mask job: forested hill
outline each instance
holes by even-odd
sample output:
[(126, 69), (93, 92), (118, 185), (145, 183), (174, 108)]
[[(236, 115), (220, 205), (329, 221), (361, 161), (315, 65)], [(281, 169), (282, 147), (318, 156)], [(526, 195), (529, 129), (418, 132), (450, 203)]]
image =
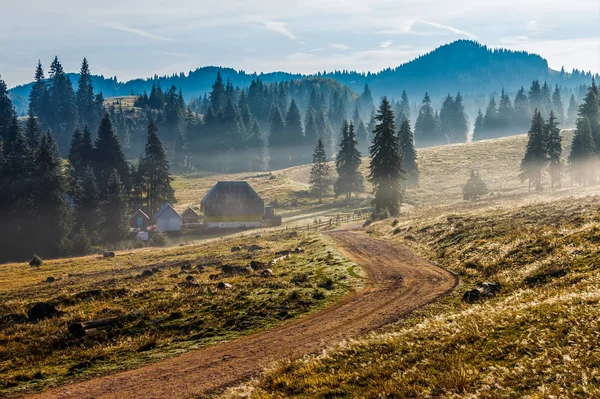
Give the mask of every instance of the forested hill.
[[(477, 94), (499, 92), (503, 87), (507, 92), (516, 91), (521, 85), (526, 87), (534, 80), (546, 81), (551, 86), (556, 85), (570, 87), (591, 83), (592, 74), (575, 70), (569, 73), (549, 69), (547, 61), (539, 55), (502, 49), (492, 49), (472, 41), (460, 40), (440, 47), (407, 63), (375, 73), (360, 73), (349, 71), (320, 72), (318, 76), (333, 78), (359, 92), (368, 83), (375, 98), (384, 95), (392, 97), (399, 97), (404, 89), (410, 94), (421, 96), (426, 90), (434, 99), (450, 93)], [(111, 97), (150, 92), (152, 85), (158, 81), (162, 87), (167, 88), (173, 85), (182, 89), (187, 101), (194, 97), (198, 97), (210, 91), (218, 70), (225, 81), (230, 80), (234, 86), (248, 87), (252, 81), (258, 77), (265, 83), (285, 81), (292, 79), (302, 79), (304, 75), (277, 72), (256, 74), (227, 68), (210, 66), (197, 69), (186, 74), (182, 73), (166, 76), (120, 82), (115, 78), (107, 78), (95, 75), (92, 79), (95, 90), (103, 93), (105, 97)], [(27, 111), (18, 105), (24, 104), (32, 84), (12, 88), (11, 95), (20, 115)], [(69, 74), (74, 86), (78, 80), (78, 74)], [(35, 66), (32, 64), (32, 77)]]

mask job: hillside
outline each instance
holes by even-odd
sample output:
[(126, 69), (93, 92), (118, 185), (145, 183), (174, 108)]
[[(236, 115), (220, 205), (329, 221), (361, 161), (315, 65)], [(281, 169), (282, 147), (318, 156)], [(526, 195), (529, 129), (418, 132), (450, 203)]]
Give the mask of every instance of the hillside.
[[(454, 93), (460, 91), (464, 94), (487, 94), (504, 88), (508, 91), (513, 91), (522, 85), (528, 87), (533, 79), (547, 80), (550, 85), (556, 84), (567, 87), (573, 87), (583, 84), (588, 84), (592, 76), (578, 71), (573, 74), (560, 72), (549, 69), (547, 61), (539, 55), (502, 49), (493, 49), (472, 41), (460, 40), (437, 48), (409, 62), (374, 73), (361, 73), (349, 71), (333, 71), (309, 75), (292, 74), (284, 72), (250, 73), (229, 68), (212, 66), (201, 67), (187, 73), (176, 73), (172, 75), (119, 82), (117, 78), (107, 78), (103, 76), (93, 76), (93, 82), (96, 92), (103, 92), (105, 97), (116, 97), (149, 92), (153, 83), (159, 82), (162, 87), (176, 86), (181, 88), (187, 100), (208, 93), (219, 70), (224, 80), (230, 79), (234, 86), (247, 87), (254, 80), (259, 78), (266, 83), (306, 78), (312, 76), (331, 78), (351, 87), (354, 91), (361, 92), (365, 84), (369, 84), (375, 97), (383, 96), (399, 97), (404, 88), (411, 95), (419, 97), (427, 90), (434, 97), (443, 96), (450, 92)], [(11, 89), (11, 94), (27, 99), (32, 84), (26, 84)], [(69, 73), (72, 83), (77, 83), (78, 74)], [(17, 111), (22, 114), (25, 110), (18, 106)]]

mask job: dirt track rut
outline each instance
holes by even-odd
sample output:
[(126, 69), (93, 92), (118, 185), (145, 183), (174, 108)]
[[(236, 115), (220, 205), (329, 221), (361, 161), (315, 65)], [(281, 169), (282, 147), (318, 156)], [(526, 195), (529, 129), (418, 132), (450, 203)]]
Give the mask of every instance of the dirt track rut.
[(359, 232), (341, 230), (328, 233), (336, 242), (341, 252), (362, 267), (368, 275), (366, 286), (363, 290), (349, 295), (326, 309), (297, 319), (268, 330), (144, 366), (140, 368), (52, 389), (32, 397), (38, 399), (64, 399), (69, 398), (86, 399), (116, 399), (185, 398), (211, 395), (259, 373), (264, 366), (277, 359), (292, 358), (316, 352), (343, 339), (359, 336), (396, 320), (451, 290), (456, 282), (455, 277), (448, 272), (415, 255), (408, 248), (370, 237)]

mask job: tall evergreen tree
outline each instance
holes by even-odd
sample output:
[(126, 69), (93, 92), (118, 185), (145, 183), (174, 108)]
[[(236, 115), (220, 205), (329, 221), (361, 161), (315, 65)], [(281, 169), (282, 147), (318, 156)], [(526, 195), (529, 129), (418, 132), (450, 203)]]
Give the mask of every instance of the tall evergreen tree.
[(29, 96), (29, 109), (38, 117), (42, 120), (46, 120), (47, 114), (47, 109), (48, 93), (43, 68), (41, 63), (39, 60), (35, 72), (34, 81)]
[(544, 121), (540, 112), (535, 110), (530, 129), (528, 133), (528, 141), (526, 151), (521, 163), (521, 176), (522, 180), (528, 180), (530, 192), (532, 184), (537, 191), (542, 189), (541, 178), (543, 169), (545, 165), (547, 150), (546, 152), (547, 144), (544, 132)]
[(25, 134), (28, 142), (28, 146), (32, 149), (37, 149), (40, 143), (42, 134), (40, 126), (37, 118), (33, 112), (30, 107), (28, 112), (28, 116), (26, 126), (26, 130)]
[(512, 118), (514, 113), (510, 99), (503, 89), (502, 90), (498, 107), (497, 119), (497, 123), (499, 128), (503, 134), (507, 133), (512, 126)]
[(468, 119), (464, 108), (462, 96), (459, 91), (455, 97), (454, 104), (454, 116), (452, 122), (452, 127), (450, 139), (450, 142), (455, 143), (467, 142), (468, 128)]
[(414, 136), (411, 129), (410, 123), (408, 119), (404, 119), (400, 128), (398, 135), (400, 153), (403, 161), (403, 169), (405, 170), (407, 177), (405, 185), (412, 186), (418, 185), (419, 179), (419, 171), (417, 161), (417, 155), (414, 142)]
[(78, 191), (75, 201), (75, 231), (81, 232), (82, 227), (89, 236), (91, 242), (98, 242), (100, 238), (100, 232), (99, 228), (102, 223), (102, 216), (99, 190), (93, 170), (90, 166), (85, 166), (83, 173), (82, 173)]
[(109, 175), (109, 176), (102, 195), (103, 199), (101, 208), (102, 214), (102, 222), (100, 227), (103, 234), (103, 241), (107, 243), (116, 243), (126, 236), (128, 229), (128, 221), (129, 213), (127, 203), (127, 198), (124, 185), (121, 182), (119, 173), (115, 168)]
[(310, 189), (313, 194), (319, 198), (319, 204), (321, 204), (323, 196), (327, 193), (331, 184), (330, 181), (330, 173), (329, 166), (327, 163), (327, 157), (324, 144), (322, 138), (319, 136), (313, 156), (313, 161), (310, 173)]
[(12, 102), (8, 96), (8, 90), (7, 86), (0, 76), (0, 141), (5, 142), (10, 139), (11, 134), (10, 133), (13, 128), (11, 126), (14, 122), (14, 118), (16, 118), (16, 114)]
[(513, 105), (513, 127), (519, 132), (523, 131), (528, 128), (531, 118), (531, 114), (530, 110), (529, 101), (525, 92), (525, 90), (522, 86), (517, 93), (514, 100)]
[(541, 89), (542, 103), (542, 109), (539, 111), (543, 113), (542, 114), (544, 118), (548, 117), (549, 113), (552, 109), (553, 108), (552, 99), (552, 94), (550, 88), (547, 83), (548, 82), (544, 82)]
[(402, 197), (401, 182), (404, 178), (405, 172), (402, 167), (403, 161), (399, 149), (398, 137), (396, 135), (396, 129), (394, 121), (394, 115), (389, 102), (384, 96), (376, 116), (377, 124), (374, 131), (374, 139), (373, 144), (370, 149), (371, 161), (369, 168), (370, 171), (369, 178), (373, 186), (375, 214), (379, 215), (387, 212), (393, 216), (398, 216), (400, 209), (400, 205)]
[(254, 118), (250, 126), (250, 130), (248, 134), (247, 143), (249, 167), (250, 171), (261, 171), (265, 170), (264, 143), (260, 131), (259, 124)]
[(579, 108), (579, 118), (584, 117), (589, 121), (592, 136), (597, 154), (600, 152), (600, 94), (595, 82), (595, 80), (592, 80), (592, 84), (588, 89), (582, 103)]
[(48, 92), (48, 119), (46, 127), (49, 127), (55, 135), (59, 148), (63, 151), (67, 150), (71, 134), (74, 130), (77, 120), (77, 110), (76, 97), (70, 79), (64, 71), (62, 66), (57, 57), (55, 57), (51, 65)]
[(475, 120), (474, 125), (473, 137), (472, 138), (473, 141), (482, 140), (486, 138), (485, 129), (485, 119), (483, 114), (481, 108), (479, 108), (478, 113)]
[(548, 121), (545, 127), (546, 132), (545, 136), (547, 140), (546, 147), (549, 163), (551, 182), (551, 187), (554, 188), (555, 184), (559, 187), (561, 186), (561, 173), (562, 165), (561, 160), (562, 148), (559, 124), (553, 111), (551, 110)]
[(225, 106), (226, 102), (226, 97), (225, 88), (223, 84), (223, 81), (221, 76), (220, 71), (218, 71), (216, 79), (209, 96), (210, 100), (210, 104), (216, 113), (220, 110)]
[(445, 99), (442, 105), (439, 116), (440, 120), (440, 130), (442, 134), (446, 137), (446, 141), (449, 143), (453, 134), (453, 127), (455, 115), (454, 104), (454, 100), (452, 96), (448, 94)]
[(286, 116), (285, 125), (286, 144), (283, 150), (287, 153), (286, 158), (289, 158), (289, 164), (285, 166), (297, 165), (302, 163), (301, 155), (301, 147), (304, 141), (304, 133), (302, 125), (302, 120), (300, 112), (296, 104), (295, 100), (292, 99), (289, 109)]
[(554, 91), (552, 95), (552, 105), (556, 119), (557, 123), (563, 124), (565, 123), (564, 108), (562, 100), (560, 91), (558, 85), (556, 85)]
[(485, 112), (484, 119), (484, 130), (487, 138), (491, 138), (496, 136), (498, 128), (498, 112), (496, 104), (495, 98), (496, 97), (492, 96), (489, 102)]
[(107, 189), (108, 180), (114, 169), (119, 173), (119, 183), (124, 185), (126, 193), (130, 191), (131, 186), (129, 172), (129, 168), (124, 155), (118, 138), (112, 124), (109, 114), (105, 113), (100, 123), (92, 155), (92, 166), (102, 195), (102, 199), (106, 200), (105, 194)]
[(572, 94), (570, 98), (569, 103), (567, 114), (567, 125), (570, 127), (574, 127), (576, 123), (577, 119), (578, 109), (578, 105), (574, 95)]
[(535, 114), (535, 110), (543, 110), (543, 101), (542, 92), (540, 84), (538, 80), (534, 80), (531, 86), (528, 94), (528, 98), (531, 112), (531, 114)]
[(290, 164), (290, 160), (284, 150), (287, 144), (285, 133), (285, 124), (279, 108), (275, 103), (272, 108), (269, 129), (269, 156), (270, 154), (269, 166), (270, 170), (276, 170)]
[(328, 159), (332, 159), (334, 154), (334, 138), (333, 129), (327, 115), (322, 109), (320, 113), (318, 111), (316, 121), (319, 128), (319, 135), (322, 139), (325, 146), (325, 149)]
[(399, 109), (401, 116), (398, 118), (400, 122), (400, 126), (405, 119), (410, 119), (411, 116), (409, 99), (405, 90), (403, 90), (401, 95), (401, 99)]
[(334, 185), (334, 189), (336, 196), (341, 195), (345, 195), (347, 199), (351, 198), (352, 192), (360, 192), (364, 190), (363, 178), (362, 174), (358, 170), (361, 163), (361, 155), (358, 149), (358, 143), (356, 139), (356, 135), (353, 123), (348, 124), (345, 120), (342, 126), (342, 138), (339, 151), (336, 158), (336, 169), (338, 174), (338, 178)]
[(143, 190), (145, 197), (146, 208), (153, 217), (156, 213), (165, 202), (173, 203), (175, 200), (174, 191), (171, 185), (172, 178), (169, 173), (169, 163), (158, 133), (158, 127), (151, 119), (148, 129), (148, 138), (145, 151), (145, 156), (141, 159), (138, 167), (140, 175), (142, 176)]
[(418, 146), (423, 147), (440, 144), (441, 140), (438, 134), (437, 124), (429, 95), (426, 92), (415, 126), (415, 139)]
[(596, 172), (597, 161), (595, 155), (595, 145), (589, 120), (584, 114), (578, 118), (575, 132), (573, 136), (568, 162), (569, 162), (572, 179), (582, 185), (586, 185), (591, 183), (595, 180), (594, 175)]
[(80, 70), (80, 76), (78, 82), (78, 88), (76, 94), (77, 107), (80, 125), (84, 127), (86, 125), (95, 130), (98, 125), (100, 116), (96, 105), (91, 75), (88, 63), (86, 58), (84, 58)]

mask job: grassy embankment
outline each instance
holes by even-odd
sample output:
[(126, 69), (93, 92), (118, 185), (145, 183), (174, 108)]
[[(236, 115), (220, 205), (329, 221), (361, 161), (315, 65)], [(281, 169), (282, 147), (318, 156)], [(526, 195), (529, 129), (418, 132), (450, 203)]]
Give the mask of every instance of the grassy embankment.
[[(129, 368), (262, 329), (325, 306), (357, 287), (361, 280), (348, 273), (349, 263), (338, 255), (327, 239), (314, 233), (298, 233), (287, 231), (258, 237), (254, 235), (168, 249), (145, 249), (119, 254), (114, 258), (87, 257), (47, 261), (38, 269), (25, 264), (9, 264), (0, 266), (0, 313), (26, 313), (32, 304), (41, 301), (53, 303), (65, 315), (33, 323), (4, 323), (0, 325), (0, 396), (4, 397), (118, 370)], [(221, 273), (219, 264), (246, 265), (252, 260), (266, 262), (278, 257), (275, 252), (293, 248), (301, 246), (306, 250), (272, 266), (272, 277), (259, 277), (260, 270), (248, 276), (208, 276)], [(77, 338), (68, 333), (67, 324), (74, 321), (86, 321), (122, 315), (142, 310), (146, 314), (138, 320), (121, 323), (113, 328), (92, 330), (84, 337)], [(263, 248), (253, 252), (246, 250), (231, 252), (231, 247), (256, 244)], [(233, 284), (231, 289), (217, 289), (220, 282)], [(159, 271), (143, 278), (142, 272), (154, 269)], [(55, 282), (45, 282), (51, 275)]]
[[(411, 397), (472, 398), (600, 398), (600, 269), (600, 200), (597, 186), (582, 189), (566, 187), (552, 191), (548, 188), (542, 193), (527, 194), (527, 188), (516, 176), (525, 141), (523, 136), (486, 142), (421, 151), (422, 186), (407, 197), (419, 205), (402, 218), (377, 222), (368, 227), (369, 234), (410, 246), (424, 256), (456, 272), (460, 278), (460, 285), (452, 294), (382, 331), (356, 341), (346, 342), (319, 355), (275, 365), (256, 381), (233, 390), (228, 396), (257, 398), (284, 397), (310, 398), (316, 397), (406, 398)], [(460, 190), (470, 166), (479, 169), (493, 194), (481, 201), (467, 204), (460, 202)], [(460, 300), (464, 291), (483, 281), (499, 281), (503, 287), (499, 295), (476, 304), (465, 304)]]

